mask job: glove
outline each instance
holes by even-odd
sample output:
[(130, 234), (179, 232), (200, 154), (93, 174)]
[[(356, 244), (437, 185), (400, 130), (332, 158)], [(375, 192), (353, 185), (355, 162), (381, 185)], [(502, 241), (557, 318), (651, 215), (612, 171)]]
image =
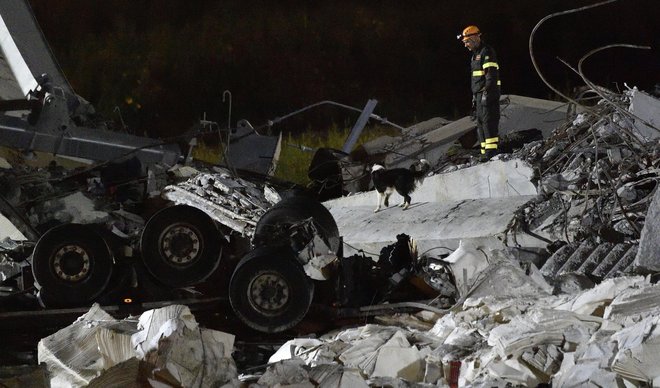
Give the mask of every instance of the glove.
[(473, 95), (472, 102), (470, 113), (470, 116), (472, 120), (476, 120), (476, 99)]

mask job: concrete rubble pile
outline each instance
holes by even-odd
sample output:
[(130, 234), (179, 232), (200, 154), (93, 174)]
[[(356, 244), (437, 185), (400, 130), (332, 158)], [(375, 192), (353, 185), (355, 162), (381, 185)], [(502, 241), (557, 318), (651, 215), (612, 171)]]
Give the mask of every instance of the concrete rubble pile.
[[(416, 276), (440, 294), (427, 311), (413, 315), (380, 316), (374, 324), (335, 331), (316, 338), (297, 338), (280, 347), (263, 374), (239, 377), (258, 386), (405, 386), (412, 383), (437, 386), (532, 386), (549, 383), (555, 386), (627, 386), (660, 385), (658, 362), (658, 308), (657, 272), (660, 267), (658, 176), (660, 101), (634, 89), (619, 95), (610, 93), (602, 101), (573, 115), (553, 131), (543, 130), (546, 139), (528, 142), (519, 149), (484, 163), (463, 159), (451, 166), (446, 155), (435, 160), (435, 175), (429, 176), (413, 195), (413, 205), (406, 211), (394, 207), (373, 213), (374, 193), (362, 193), (326, 202), (344, 240), (344, 258), (373, 256), (404, 231), (414, 240)], [(185, 386), (205, 386), (208, 377), (229, 385), (238, 384), (231, 358), (231, 343), (215, 332), (199, 329), (188, 311), (148, 312), (150, 319), (175, 322), (150, 330), (143, 319), (118, 323), (96, 307), (72, 326), (40, 342), (39, 353), (55, 377), (71, 384), (104, 384), (122, 376), (174, 381)], [(262, 192), (250, 182), (238, 182), (228, 170), (204, 173), (182, 166), (170, 172), (180, 178), (176, 186), (150, 180), (145, 193), (163, 193), (164, 199), (202, 209), (219, 223), (250, 237), (258, 220), (279, 197), (273, 189)], [(41, 169), (27, 174), (10, 174), (22, 183), (3, 194), (13, 205), (35, 203), (27, 212), (29, 223), (44, 228), (52, 222), (100, 223), (122, 237), (136, 236), (145, 221), (123, 208), (102, 207), (90, 188), (83, 192), (56, 190)], [(20, 271), (13, 260), (0, 261), (0, 269), (9, 273)], [(67, 346), (77, 342), (87, 356), (76, 358)], [(1, 243), (6, 252), (21, 250), (13, 238)], [(186, 341), (204, 345), (201, 357)], [(209, 354), (206, 343), (222, 343)], [(216, 375), (208, 372), (210, 363), (220, 367)], [(453, 142), (463, 129), (446, 138)], [(444, 151), (449, 145), (437, 140)], [(107, 336), (113, 345), (104, 345)]]
[[(553, 254), (541, 269), (544, 275), (553, 278), (570, 274), (589, 275), (598, 279), (609, 278), (622, 273), (646, 273), (657, 270), (658, 249), (649, 250), (651, 236), (645, 230), (646, 221), (651, 220), (650, 229), (656, 220), (647, 217), (656, 192), (660, 162), (659, 128), (646, 125), (656, 120), (660, 101), (634, 89), (621, 95), (611, 95), (594, 107), (580, 114), (557, 129), (547, 141), (528, 144), (510, 157), (520, 157), (537, 167), (540, 197), (517, 213), (511, 229), (533, 230), (539, 238), (560, 243), (552, 246)], [(640, 241), (645, 248), (639, 255)]]
[[(420, 262), (435, 263), (427, 266), (427, 283), (440, 292), (455, 293), (457, 303), (442, 316), (421, 315), (434, 327), (430, 329), (406, 316), (379, 318), (390, 326), (368, 325), (324, 335), (318, 339), (296, 339), (284, 345), (257, 384), (265, 386), (275, 383), (325, 385), (324, 377), (333, 376), (331, 386), (339, 386), (346, 373), (353, 382), (358, 374), (365, 385), (407, 386), (412, 383), (439, 386), (535, 386), (542, 383), (557, 386), (660, 386), (658, 363), (658, 297), (657, 272), (660, 267), (659, 225), (660, 203), (657, 187), (660, 152), (659, 140), (660, 101), (634, 89), (619, 95), (610, 93), (597, 104), (572, 117), (543, 140), (532, 141), (510, 154), (502, 154), (481, 166), (470, 162), (449, 167), (441, 157), (437, 175), (430, 176), (412, 196), (419, 203), (403, 213), (396, 209), (370, 215), (374, 203), (373, 194), (351, 196), (327, 202), (347, 242), (355, 251), (377, 251), (385, 232), (412, 221), (406, 230), (421, 248)], [(511, 214), (506, 228), (489, 241), (482, 231), (490, 228), (484, 219), (475, 234), (476, 219), (472, 220), (471, 227), (452, 237), (444, 223), (415, 227), (415, 220), (425, 214), (433, 219), (446, 220), (469, 200), (451, 197), (452, 193), (437, 194), (452, 182), (465, 183), (454, 191), (471, 198), (482, 196), (471, 182), (473, 174), (484, 169), (489, 183), (487, 192), (506, 199), (510, 194), (497, 194), (497, 170), (505, 163), (516, 163), (505, 175), (518, 175), (520, 165), (532, 167), (529, 182), (537, 188), (533, 196), (522, 181), (516, 188), (516, 194), (499, 211)], [(453, 201), (442, 207), (436, 217), (430, 207), (435, 201)], [(371, 239), (361, 232), (370, 228), (383, 229)], [(429, 180), (441, 180), (446, 184), (426, 189)], [(471, 201), (488, 218), (488, 210)], [(396, 321), (405, 328), (392, 328)], [(348, 214), (353, 214), (353, 228)]]
[(117, 320), (95, 305), (71, 325), (41, 340), (38, 345), (38, 361), (45, 364), (52, 377), (51, 387), (100, 387), (124, 385), (133, 386), (182, 386), (186, 387), (239, 386), (236, 367), (231, 355), (234, 341), (234, 335), (199, 327), (188, 307), (181, 305), (174, 305), (145, 312), (138, 317), (130, 317), (123, 320)]
[[(504, 295), (498, 295), (502, 278), (485, 278), (474, 290), (478, 296), (469, 296), (441, 317), (427, 312), (410, 316), (398, 315), (385, 320), (389, 326), (373, 324), (332, 332), (315, 339), (295, 339), (286, 343), (269, 359), (272, 363), (256, 381), (259, 386), (298, 384), (302, 386), (409, 386), (412, 382), (424, 386), (471, 386), (480, 387), (533, 386), (549, 383), (556, 387), (579, 386), (640, 386), (660, 384), (660, 370), (658, 366), (658, 286), (641, 276), (610, 279), (591, 289), (573, 294), (551, 295), (536, 287), (513, 287)], [(500, 270), (500, 275), (516, 273), (523, 284), (524, 271), (515, 271), (513, 261), (506, 261), (511, 270)], [(432, 325), (431, 329), (421, 330), (422, 324), (410, 325), (412, 319)]]

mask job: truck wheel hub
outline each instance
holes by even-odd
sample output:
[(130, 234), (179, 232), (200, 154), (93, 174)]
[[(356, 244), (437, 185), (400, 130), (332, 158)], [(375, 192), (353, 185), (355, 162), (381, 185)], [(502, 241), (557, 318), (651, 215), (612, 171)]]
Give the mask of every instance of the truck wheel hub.
[(250, 300), (254, 307), (265, 312), (274, 312), (280, 309), (286, 305), (289, 299), (290, 293), (289, 287), (285, 280), (277, 274), (273, 273), (264, 273), (254, 278), (248, 289)]
[(82, 247), (75, 245), (65, 245), (56, 251), (53, 262), (53, 267), (57, 277), (63, 280), (71, 282), (79, 281), (84, 278), (89, 274), (91, 261), (89, 255)]
[(201, 248), (201, 242), (199, 237), (195, 230), (187, 226), (179, 225), (173, 225), (165, 230), (161, 241), (161, 245), (164, 256), (169, 263), (177, 265), (187, 265), (194, 261), (199, 255)]

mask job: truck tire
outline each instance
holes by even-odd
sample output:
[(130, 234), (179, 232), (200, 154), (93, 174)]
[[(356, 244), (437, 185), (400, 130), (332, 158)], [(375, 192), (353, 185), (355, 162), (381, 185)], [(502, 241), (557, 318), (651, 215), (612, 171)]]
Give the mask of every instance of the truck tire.
[(40, 298), (45, 307), (60, 307), (79, 306), (91, 302), (104, 291), (111, 277), (113, 270), (113, 256), (104, 239), (87, 225), (75, 224), (65, 224), (53, 228), (47, 231), (38, 241), (33, 252), (32, 261), (32, 267), (34, 278), (40, 289)]
[(183, 205), (178, 205), (162, 209), (149, 219), (142, 233), (140, 241), (140, 252), (146, 268), (159, 282), (172, 287), (184, 287), (199, 283), (209, 277), (217, 268), (221, 258), (222, 246), (221, 237), (214, 221), (202, 211), (194, 207)]
[(259, 220), (256, 226), (253, 240), (254, 246), (265, 246), (282, 245), (281, 231), (289, 226), (309, 218), (313, 218), (315, 226), (326, 243), (334, 252), (338, 252), (340, 241), (338, 227), (332, 215), (324, 205), (313, 199), (302, 196), (296, 196), (284, 199), (276, 204), (265, 213)]
[(297, 261), (294, 253), (287, 247), (261, 247), (247, 254), (238, 265), (234, 272), (230, 282), (229, 295), (231, 306), (240, 320), (253, 329), (268, 333), (276, 333), (289, 329), (299, 323), (305, 316), (311, 304), (314, 293), (314, 283), (307, 277), (301, 264)]

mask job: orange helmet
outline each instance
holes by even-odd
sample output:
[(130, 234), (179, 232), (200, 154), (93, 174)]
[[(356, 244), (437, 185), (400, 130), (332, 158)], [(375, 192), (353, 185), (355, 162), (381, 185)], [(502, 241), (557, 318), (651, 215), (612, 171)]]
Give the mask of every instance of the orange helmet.
[(461, 40), (464, 42), (471, 36), (478, 35), (482, 34), (481, 33), (478, 27), (473, 25), (469, 25), (471, 26), (466, 27), (461, 34), (457, 35), (457, 39)]

